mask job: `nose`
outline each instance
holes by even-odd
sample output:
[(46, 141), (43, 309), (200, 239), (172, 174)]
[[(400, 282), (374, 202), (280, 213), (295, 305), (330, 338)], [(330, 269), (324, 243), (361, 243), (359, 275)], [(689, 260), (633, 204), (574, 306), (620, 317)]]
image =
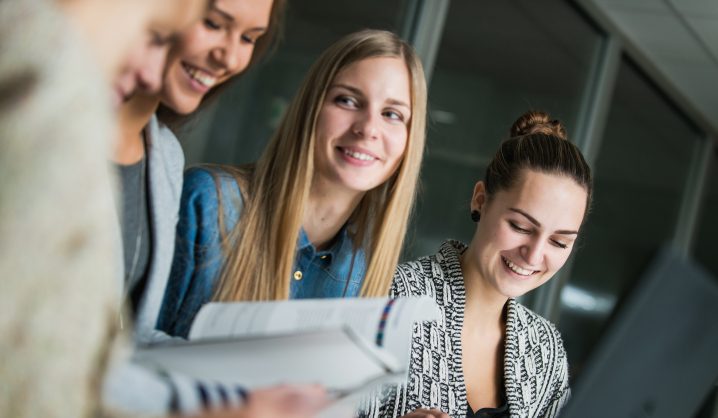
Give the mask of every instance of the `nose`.
[(522, 246), (522, 256), (529, 266), (535, 267), (539, 267), (542, 263), (543, 258), (546, 244), (543, 240), (537, 238), (529, 241), (529, 242)]
[(139, 88), (148, 93), (155, 93), (160, 90), (162, 83), (162, 77), (166, 59), (167, 52), (167, 48), (156, 48), (147, 58), (145, 63), (138, 73), (137, 79)]
[(358, 136), (364, 138), (375, 139), (379, 137), (379, 122), (377, 117), (373, 115), (373, 113), (367, 109), (357, 113), (357, 118), (352, 126), (353, 133)]
[(213, 58), (230, 76), (235, 75), (243, 71), (248, 65), (252, 56), (253, 48), (252, 44), (243, 45), (242, 41), (234, 41), (228, 40), (216, 48), (212, 52)]

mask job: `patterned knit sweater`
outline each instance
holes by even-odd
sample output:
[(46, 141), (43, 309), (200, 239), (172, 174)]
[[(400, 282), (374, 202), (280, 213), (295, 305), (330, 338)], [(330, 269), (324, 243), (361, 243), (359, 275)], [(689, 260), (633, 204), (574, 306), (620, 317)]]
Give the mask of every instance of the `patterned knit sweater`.
[[(465, 289), (459, 258), (466, 246), (460, 242), (446, 241), (437, 254), (400, 265), (395, 273), (391, 292), (393, 297), (425, 295), (434, 297), (443, 314), (441, 321), (419, 323), (414, 328), (408, 382), (398, 387), (385, 388), (382, 393), (367, 402), (361, 415), (367, 417), (399, 417), (418, 408), (438, 408), (455, 418), (466, 417), (467, 401), (462, 364), (461, 335), (464, 317)], [(559, 334), (552, 324), (513, 299), (507, 301), (507, 316), (504, 361), (504, 383), (511, 418), (556, 417), (569, 396), (567, 357)]]

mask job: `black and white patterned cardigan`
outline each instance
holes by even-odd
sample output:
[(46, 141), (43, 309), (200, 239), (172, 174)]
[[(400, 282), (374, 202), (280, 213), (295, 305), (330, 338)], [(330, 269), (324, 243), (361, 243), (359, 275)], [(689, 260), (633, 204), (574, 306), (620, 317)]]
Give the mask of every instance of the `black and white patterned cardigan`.
[[(467, 401), (462, 365), (461, 339), (465, 302), (465, 288), (459, 258), (466, 246), (456, 241), (446, 241), (437, 254), (399, 265), (394, 276), (391, 293), (394, 297), (426, 295), (434, 297), (443, 315), (440, 321), (419, 323), (414, 328), (408, 382), (398, 387), (385, 388), (381, 394), (373, 397), (364, 404), (360, 416), (389, 418), (401, 416), (418, 408), (438, 408), (455, 418), (466, 417)], [(567, 358), (559, 333), (552, 324), (513, 299), (509, 299), (507, 309), (506, 335), (504, 361), (504, 383), (511, 418), (556, 417), (570, 395)]]

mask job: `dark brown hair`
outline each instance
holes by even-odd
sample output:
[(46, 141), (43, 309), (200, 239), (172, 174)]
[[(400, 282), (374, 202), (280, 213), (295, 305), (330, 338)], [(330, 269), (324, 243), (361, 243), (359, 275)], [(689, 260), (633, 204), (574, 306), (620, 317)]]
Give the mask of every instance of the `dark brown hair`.
[(539, 111), (529, 111), (520, 117), (512, 126), (510, 130), (510, 138), (502, 142), (497, 152), (486, 169), (485, 182), (486, 192), (489, 199), (498, 191), (511, 189), (518, 180), (523, 168), (549, 174), (563, 175), (572, 179), (586, 190), (587, 196), (586, 212), (587, 214), (592, 200), (593, 188), (591, 170), (578, 147), (567, 139), (566, 130), (560, 121), (552, 118), (546, 113)]

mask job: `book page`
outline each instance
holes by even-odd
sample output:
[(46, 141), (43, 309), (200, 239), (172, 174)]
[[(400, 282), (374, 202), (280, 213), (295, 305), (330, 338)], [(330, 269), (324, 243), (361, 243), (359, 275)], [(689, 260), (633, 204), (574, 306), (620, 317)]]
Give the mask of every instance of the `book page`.
[(308, 299), (284, 301), (262, 302), (211, 303), (204, 306), (196, 317), (189, 335), (191, 340), (211, 338), (225, 338), (234, 336), (269, 335), (349, 326), (366, 341), (388, 350), (402, 365), (408, 362), (410, 339), (413, 323), (417, 321), (437, 320), (440, 314), (434, 300), (428, 297), (391, 299), (387, 298), (356, 298)]
[(177, 373), (209, 383), (217, 382), (229, 385), (240, 385), (248, 389), (271, 386), (284, 383), (320, 383), (333, 393), (341, 396), (360, 389), (380, 378), (396, 376), (390, 369), (396, 366), (384, 363), (376, 348), (364, 343), (350, 328), (272, 336), (241, 337), (228, 340), (211, 340), (149, 347), (137, 350), (133, 360), (145, 366)]

